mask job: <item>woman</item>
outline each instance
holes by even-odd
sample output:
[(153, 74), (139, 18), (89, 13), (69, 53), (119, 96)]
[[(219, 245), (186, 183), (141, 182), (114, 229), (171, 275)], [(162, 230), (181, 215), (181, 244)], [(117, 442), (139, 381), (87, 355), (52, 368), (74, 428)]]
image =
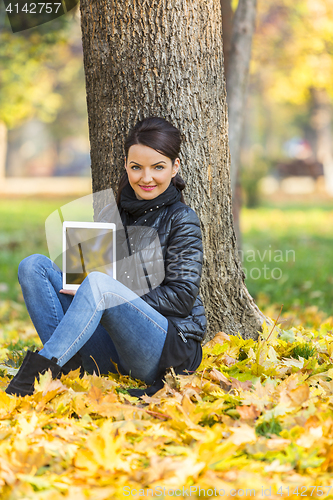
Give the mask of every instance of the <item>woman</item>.
[[(97, 368), (101, 374), (116, 373), (115, 362), (120, 372), (142, 380), (151, 387), (144, 390), (130, 390), (132, 395), (153, 394), (163, 386), (162, 378), (168, 368), (172, 366), (176, 373), (186, 373), (195, 371), (201, 363), (202, 355), (201, 345), (206, 331), (206, 319), (203, 304), (198, 294), (201, 275), (203, 251), (199, 219), (193, 209), (186, 205), (182, 194), (185, 184), (177, 172), (180, 165), (179, 154), (181, 139), (179, 130), (162, 118), (152, 117), (139, 121), (131, 131), (125, 143), (125, 172), (120, 181), (117, 196), (117, 205), (125, 231), (130, 254), (135, 252), (128, 230), (136, 226), (154, 228), (157, 232), (164, 261), (164, 280), (153, 288), (152, 279), (145, 270), (148, 292), (140, 296), (120, 281), (100, 272), (91, 272), (75, 292), (62, 289), (62, 274), (46, 256), (35, 254), (24, 259), (19, 265), (18, 277), (28, 311), (43, 345), (39, 352), (28, 351), (20, 369), (6, 389), (7, 394), (25, 395), (33, 393), (35, 378), (50, 368), (54, 378), (80, 367), (82, 377), (85, 370), (91, 373)], [(112, 222), (112, 210), (106, 205), (98, 217), (99, 221)], [(126, 270), (120, 276), (125, 283)]]

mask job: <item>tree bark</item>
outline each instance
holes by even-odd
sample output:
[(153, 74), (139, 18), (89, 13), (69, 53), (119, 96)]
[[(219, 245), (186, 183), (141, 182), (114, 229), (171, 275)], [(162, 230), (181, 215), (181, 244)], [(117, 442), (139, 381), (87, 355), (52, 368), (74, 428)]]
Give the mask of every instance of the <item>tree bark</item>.
[(317, 160), (323, 164), (325, 184), (326, 189), (329, 194), (333, 196), (333, 157), (332, 134), (332, 104), (327, 92), (325, 89), (311, 88), (312, 104), (312, 109), (311, 126), (315, 133), (315, 155)]
[(230, 334), (241, 333), (244, 338), (256, 337), (264, 318), (246, 289), (241, 263), (238, 257), (231, 207), (227, 111), (221, 38), (222, 28), (220, 2), (215, 0), (119, 0), (81, 0), (80, 5), (91, 151), (93, 192), (112, 187), (116, 194), (119, 179), (124, 171), (124, 154), (123, 147), (125, 136), (138, 119), (154, 115), (165, 117), (182, 131), (183, 138), (180, 173), (186, 182), (185, 200), (197, 213), (201, 222), (204, 248), (204, 259), (200, 292), (205, 306), (208, 322), (207, 340), (222, 330)]

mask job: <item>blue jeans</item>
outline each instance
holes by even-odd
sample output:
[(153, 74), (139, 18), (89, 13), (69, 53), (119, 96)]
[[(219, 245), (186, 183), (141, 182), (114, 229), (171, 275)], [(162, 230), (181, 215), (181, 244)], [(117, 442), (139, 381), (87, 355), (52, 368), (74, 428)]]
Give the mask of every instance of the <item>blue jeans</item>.
[(29, 314), (43, 345), (39, 354), (49, 359), (56, 357), (61, 367), (79, 351), (86, 371), (106, 374), (110, 372), (117, 373), (112, 361), (116, 362), (120, 373), (130, 375), (145, 382), (149, 385), (154, 382), (158, 369), (159, 362), (167, 334), (168, 320), (122, 283), (103, 273), (93, 272), (83, 281), (74, 296), (58, 293), (62, 286), (62, 273), (47, 256), (35, 254), (22, 260), (18, 269), (18, 278)]

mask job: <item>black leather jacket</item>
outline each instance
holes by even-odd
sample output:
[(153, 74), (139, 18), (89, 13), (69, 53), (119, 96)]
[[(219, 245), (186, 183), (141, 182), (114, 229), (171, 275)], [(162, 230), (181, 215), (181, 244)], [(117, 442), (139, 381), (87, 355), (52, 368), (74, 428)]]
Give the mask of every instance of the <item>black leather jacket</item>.
[[(203, 342), (206, 332), (207, 321), (203, 304), (199, 293), (203, 254), (202, 238), (199, 218), (193, 209), (179, 201), (173, 204), (160, 208), (156, 213), (156, 217), (149, 227), (145, 226), (145, 215), (140, 217), (130, 225), (126, 227), (126, 214), (122, 207), (118, 210), (115, 203), (105, 206), (96, 219), (101, 222), (116, 222), (117, 230), (117, 280), (128, 286), (131, 283), (136, 282), (137, 290), (142, 299), (168, 319), (175, 327), (181, 336)], [(148, 244), (152, 241), (152, 231), (158, 234), (162, 261), (163, 276), (157, 276), (150, 272), (149, 261), (156, 258), (156, 248)], [(138, 263), (144, 259), (144, 272), (141, 276), (130, 274), (126, 265), (126, 259), (118, 262), (118, 254), (126, 252), (131, 258), (138, 256)], [(141, 251), (136, 254), (133, 249), (139, 245)], [(140, 230), (135, 232), (136, 227)]]

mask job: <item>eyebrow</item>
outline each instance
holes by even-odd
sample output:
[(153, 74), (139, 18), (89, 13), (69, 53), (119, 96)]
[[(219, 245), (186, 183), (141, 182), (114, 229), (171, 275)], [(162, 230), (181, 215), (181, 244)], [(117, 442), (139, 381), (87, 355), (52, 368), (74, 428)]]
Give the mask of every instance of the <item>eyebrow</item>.
[[(161, 163), (165, 163), (166, 165), (166, 162), (162, 161), (160, 161), (150, 166), (155, 166)], [(130, 164), (134, 163), (135, 164), (139, 166), (143, 166), (133, 161), (131, 161)]]

